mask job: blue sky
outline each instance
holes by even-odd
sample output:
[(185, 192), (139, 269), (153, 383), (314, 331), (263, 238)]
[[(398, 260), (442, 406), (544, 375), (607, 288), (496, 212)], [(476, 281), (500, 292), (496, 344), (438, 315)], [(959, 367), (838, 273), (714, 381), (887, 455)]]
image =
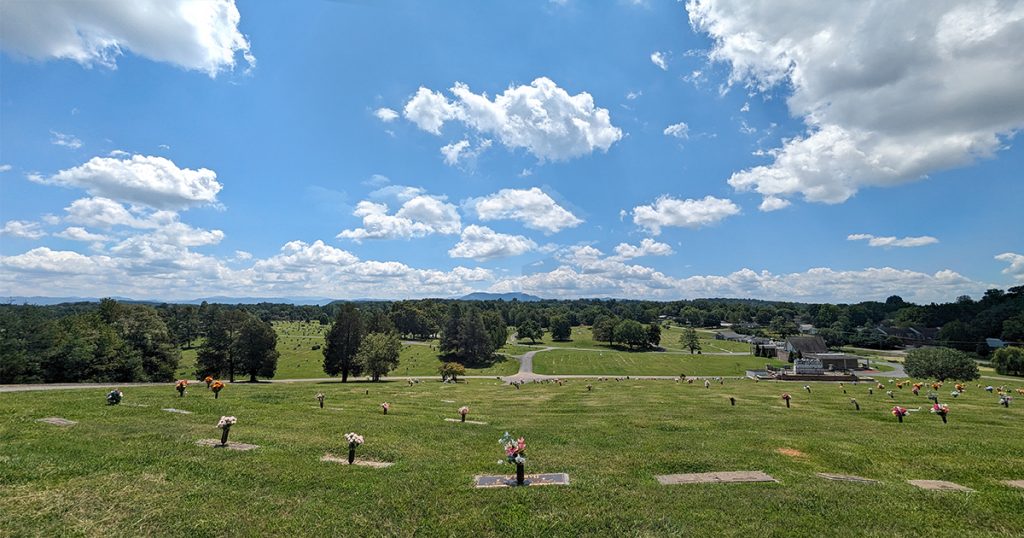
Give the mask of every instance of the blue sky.
[(896, 294), (931, 302), (1024, 283), (1021, 171), (1024, 161), (1015, 136), (1024, 124), (1024, 61), (1017, 52), (1024, 21), (1021, 3), (932, 4), (925, 9), (895, 1), (798, 9), (774, 2), (416, 2), (306, 1), (281, 4), (167, 1), (126, 4), (42, 1), (4, 4), (0, 45), (0, 294), (184, 299), (207, 295), (356, 298), (450, 296), (476, 290), (523, 291), (547, 297), (747, 297), (812, 301), (860, 301)]

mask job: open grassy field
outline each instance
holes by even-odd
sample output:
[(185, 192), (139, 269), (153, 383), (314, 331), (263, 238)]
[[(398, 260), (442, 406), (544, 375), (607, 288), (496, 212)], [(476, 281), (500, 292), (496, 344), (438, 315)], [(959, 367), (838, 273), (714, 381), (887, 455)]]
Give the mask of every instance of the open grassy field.
[[(122, 406), (105, 406), (103, 389), (0, 393), (0, 528), (4, 536), (186, 536), (376, 536), (391, 535), (516, 536), (779, 535), (802, 536), (1024, 536), (1024, 492), (998, 483), (1001, 479), (1024, 479), (1024, 406), (998, 407), (995, 396), (973, 388), (953, 402), (949, 425), (921, 410), (899, 425), (888, 411), (893, 402), (862, 384), (843, 394), (837, 385), (812, 383), (811, 395), (792, 385), (730, 381), (710, 388), (666, 381), (596, 382), (589, 393), (583, 383), (527, 385), (520, 390), (475, 379), (470, 384), (332, 383), (229, 385), (217, 401), (201, 386), (179, 399), (171, 387), (128, 388)], [(506, 430), (527, 438), (527, 472), (567, 472), (570, 486), (481, 490), (472, 488), (473, 475), (510, 473), (509, 466), (499, 466), (498, 437)], [(763, 469), (779, 483), (658, 485), (656, 474)], [(324, 453), (344, 454), (344, 432), (355, 431), (367, 438), (358, 455), (396, 463), (385, 470), (320, 462)], [(219, 436), (215, 424), (222, 414), (239, 417), (230, 439), (260, 445), (255, 451), (241, 452), (195, 446), (197, 440)], [(978, 490), (968, 494), (927, 492), (908, 485), (906, 479), (947, 479)], [(882, 481), (876, 484), (830, 482), (815, 476), (816, 472), (850, 473)], [(445, 423), (461, 405), (471, 406), (471, 417), (488, 425)], [(896, 392), (896, 402), (913, 409), (929, 403), (905, 390)], [(64, 428), (35, 421), (52, 415), (79, 421)], [(325, 391), (328, 409), (318, 409), (312, 396)], [(778, 394), (793, 393), (793, 409), (785, 408)], [(190, 410), (191, 416), (162, 412), (163, 406)], [(386, 417), (377, 406), (386, 399), (394, 406)], [(857, 395), (863, 410), (854, 412), (848, 397)]]
[(556, 349), (539, 353), (533, 359), (534, 373), (550, 375), (681, 375), (729, 376), (742, 375), (749, 369), (763, 369), (766, 363), (776, 366), (785, 366), (786, 362), (750, 356), (730, 356), (698, 355), (658, 352), (630, 352), (609, 350), (601, 351), (588, 351)]
[[(327, 377), (322, 368), (323, 360), (322, 349), (327, 328), (317, 323), (289, 322), (274, 322), (274, 328), (278, 335), (277, 349), (280, 354), (275, 379), (306, 379)], [(438, 357), (436, 350), (438, 342), (434, 340), (421, 343), (425, 345), (404, 345), (401, 353), (400, 366), (390, 375), (399, 376), (420, 376), (427, 377), (437, 375), (437, 368), (442, 362)], [(515, 360), (508, 359), (497, 361), (490, 366), (467, 367), (467, 375), (507, 375), (515, 373), (518, 369), (518, 364)], [(182, 351), (182, 358), (177, 373), (178, 377), (190, 379), (194, 377), (197, 348)], [(507, 346), (498, 352), (518, 355), (530, 350), (521, 346)]]
[[(614, 349), (603, 342), (594, 341), (590, 327), (580, 326), (572, 328), (571, 341), (565, 342), (552, 341), (550, 332), (546, 332), (541, 340), (537, 340), (536, 345), (556, 347), (609, 350)], [(704, 353), (715, 353), (734, 352), (749, 353), (750, 349), (749, 344), (735, 342), (714, 340), (714, 332), (697, 330)], [(683, 329), (676, 326), (663, 328), (661, 346), (668, 350), (681, 351), (682, 347), (678, 342)], [(519, 340), (519, 344), (531, 344), (531, 340)]]

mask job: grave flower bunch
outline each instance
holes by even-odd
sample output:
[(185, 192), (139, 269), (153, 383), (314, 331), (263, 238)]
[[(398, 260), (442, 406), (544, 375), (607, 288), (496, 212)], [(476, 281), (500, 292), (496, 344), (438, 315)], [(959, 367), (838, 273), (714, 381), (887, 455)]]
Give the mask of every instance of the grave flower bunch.
[(781, 397), (785, 402), (788, 409), (790, 406), (791, 395), (788, 393), (783, 393)]
[(1001, 405), (1008, 408), (1010, 403), (1013, 399), (1010, 395), (1006, 394), (1000, 396), (999, 403)]
[(179, 392), (179, 396), (183, 396), (186, 390), (188, 385), (188, 381), (184, 379), (176, 381), (175, 389)]
[(123, 397), (123, 392), (119, 390), (115, 389), (106, 394), (106, 400), (109, 405), (116, 405), (120, 403)]
[(237, 423), (237, 418), (233, 416), (222, 416), (217, 424), (217, 428), (221, 429), (228, 428), (232, 426)]
[(215, 399), (219, 398), (219, 393), (225, 386), (223, 382), (216, 380), (210, 385), (210, 389), (215, 393)]
[(388, 402), (383, 402), (381, 405), (382, 411), (383, 409), (383, 414), (387, 414), (391, 406)]
[(906, 408), (898, 406), (894, 406), (891, 411), (892, 414), (897, 417), (899, 422), (902, 423), (905, 416), (907, 416), (908, 412)]
[(208, 375), (204, 378), (204, 382), (205, 382), (207, 387), (210, 388), (210, 386), (214, 380), (212, 376)]
[(458, 409), (458, 412), (461, 416), (462, 422), (465, 422), (466, 415), (468, 414), (470, 410), (468, 406), (463, 406)]
[(318, 392), (315, 396), (319, 403), (320, 408), (324, 408), (324, 401), (325, 397), (324, 393), (320, 392)]
[(956, 398), (961, 394), (960, 391), (956, 390), (954, 390), (950, 392), (951, 397)]
[(526, 445), (525, 440), (522, 436), (515, 440), (509, 432), (505, 432), (503, 436), (499, 440), (499, 444), (501, 444), (504, 450), (506, 460), (510, 463), (521, 464), (525, 463), (525, 451)]
[(949, 412), (949, 408), (947, 404), (936, 403), (932, 406), (931, 411), (932, 413), (936, 414), (945, 419), (946, 416)]
[(356, 447), (364, 443), (364, 437), (354, 432), (349, 432), (344, 435), (349, 447), (348, 456), (348, 464), (353, 464), (355, 457), (355, 453)]

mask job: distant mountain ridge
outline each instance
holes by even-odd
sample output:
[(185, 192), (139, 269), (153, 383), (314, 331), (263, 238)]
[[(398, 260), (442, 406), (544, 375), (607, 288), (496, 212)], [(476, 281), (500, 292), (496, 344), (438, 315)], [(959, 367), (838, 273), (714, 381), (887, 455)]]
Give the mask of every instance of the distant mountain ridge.
[(517, 300), (521, 302), (534, 302), (543, 300), (542, 298), (524, 293), (519, 292), (507, 293), (498, 293), (474, 292), (458, 298), (461, 300), (474, 301), (505, 300), (506, 301)]

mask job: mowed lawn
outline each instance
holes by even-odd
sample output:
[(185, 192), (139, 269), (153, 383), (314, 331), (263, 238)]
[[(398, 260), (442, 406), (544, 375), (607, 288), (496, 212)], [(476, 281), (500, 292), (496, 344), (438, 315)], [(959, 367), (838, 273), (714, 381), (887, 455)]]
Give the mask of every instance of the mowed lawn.
[[(277, 370), (273, 379), (306, 379), (327, 377), (323, 370), (323, 347), (328, 327), (314, 322), (273, 322), (278, 338), (277, 349), (280, 354)], [(438, 375), (437, 369), (443, 362), (436, 351), (438, 342), (434, 340), (412, 345), (403, 345), (399, 367), (389, 374), (395, 376), (420, 376), (425, 377)], [(467, 375), (509, 375), (518, 371), (518, 362), (506, 357), (498, 356), (492, 364), (467, 367)], [(182, 351), (182, 357), (177, 373), (179, 378), (194, 379), (197, 348)], [(247, 379), (247, 376), (236, 375), (236, 379)], [(511, 346), (513, 351), (526, 352)]]
[(755, 369), (763, 369), (766, 364), (777, 366), (786, 366), (786, 362), (751, 356), (691, 355), (687, 353), (604, 351), (589, 351), (556, 349), (537, 353), (533, 360), (534, 373), (550, 375), (675, 375), (729, 376), (742, 375), (748, 370)]
[[(893, 403), (879, 391), (869, 397), (866, 384), (848, 386), (845, 396), (837, 385), (813, 383), (810, 395), (798, 385), (730, 380), (711, 388), (668, 381), (596, 382), (589, 393), (583, 381), (556, 384), (526, 384), (520, 391), (493, 381), (474, 380), (467, 384), (352, 383), (231, 384), (217, 401), (201, 386), (179, 399), (172, 387), (127, 388), (123, 405), (105, 406), (104, 389), (0, 393), (0, 528), (4, 536), (252, 536), (275, 535), (314, 536), (654, 536), (670, 535), (799, 536), (1024, 536), (1024, 492), (999, 484), (1003, 479), (1024, 479), (1024, 406), (998, 407), (995, 396), (972, 387), (951, 405), (949, 425), (927, 413), (927, 399), (897, 390), (895, 403), (918, 409), (901, 425), (888, 412)], [(504, 430), (527, 438), (527, 472), (567, 472), (571, 485), (483, 490), (471, 487), (474, 475), (511, 473), (510, 466), (500, 466), (498, 438)], [(658, 485), (657, 474), (761, 469), (777, 479), (779, 483)], [(366, 436), (358, 456), (394, 462), (389, 469), (373, 469), (320, 462), (324, 453), (345, 454), (343, 434), (351, 430)], [(195, 446), (196, 440), (219, 437), (215, 424), (222, 414), (239, 418), (230, 439), (260, 445), (255, 451), (241, 452)], [(922, 491), (906, 483), (908, 479), (947, 479), (977, 490), (970, 494)], [(815, 476), (816, 472), (849, 473), (882, 481), (877, 484), (830, 482)], [(450, 423), (460, 405), (471, 407), (470, 419), (488, 422), (484, 425)], [(35, 421), (53, 415), (79, 421), (72, 427), (59, 427)], [(328, 409), (317, 409), (313, 394), (326, 392)], [(793, 395), (793, 409), (786, 409), (779, 397), (784, 390)], [(190, 410), (191, 416), (162, 412), (163, 406)], [(380, 414), (381, 401), (393, 404), (388, 416)], [(863, 410), (854, 411), (849, 397), (858, 397)]]
[[(550, 332), (545, 332), (543, 338), (536, 341), (535, 345), (568, 348), (579, 348), (605, 350), (614, 350), (607, 343), (594, 340), (590, 327), (585, 326), (573, 327), (570, 341), (553, 341)], [(702, 351), (706, 353), (750, 353), (750, 348), (749, 344), (719, 340), (714, 340), (714, 333), (706, 330), (698, 330)], [(683, 329), (677, 326), (662, 328), (661, 346), (667, 350), (682, 351), (684, 349), (679, 342)], [(534, 345), (529, 339), (518, 340), (518, 344)], [(514, 333), (514, 328), (510, 330)]]

